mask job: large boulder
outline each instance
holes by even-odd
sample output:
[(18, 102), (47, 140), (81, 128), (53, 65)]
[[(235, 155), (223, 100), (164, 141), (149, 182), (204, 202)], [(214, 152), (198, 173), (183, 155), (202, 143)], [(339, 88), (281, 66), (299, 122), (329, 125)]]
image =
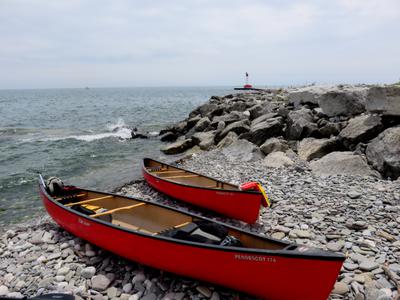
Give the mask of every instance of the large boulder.
[(239, 138), (244, 138), (259, 146), (263, 144), (268, 138), (282, 135), (283, 129), (282, 120), (281, 116), (276, 118), (269, 119), (263, 122), (257, 123), (251, 126), (249, 131)]
[(279, 151), (284, 152), (288, 150), (290, 148), (285, 140), (273, 137), (265, 141), (260, 147), (260, 149), (265, 155), (270, 154), (270, 153)]
[(231, 131), (218, 143), (217, 148), (222, 148), (226, 147), (230, 145), (234, 142), (238, 140), (238, 135), (235, 133)]
[(288, 125), (287, 132), (287, 138), (291, 140), (299, 140), (306, 137), (312, 136), (318, 133), (318, 127), (313, 121), (313, 116), (311, 110), (305, 108), (299, 109), (301, 110), (292, 111), (288, 114), (287, 121)]
[(251, 121), (251, 126), (255, 126), (256, 124), (261, 123), (270, 119), (272, 119), (278, 117), (279, 117), (279, 115), (275, 113), (268, 113), (261, 115), (255, 119)]
[(209, 150), (214, 144), (215, 131), (209, 131), (207, 132), (199, 132), (195, 133), (192, 137), (193, 142), (196, 146), (197, 144), (201, 150)]
[(369, 90), (366, 101), (366, 109), (371, 112), (377, 112), (386, 115), (400, 116), (400, 86), (383, 86), (379, 87), (373, 87)]
[(258, 160), (262, 158), (263, 156), (261, 152), (257, 146), (246, 140), (237, 140), (230, 145), (224, 148), (223, 148), (222, 152), (226, 157), (229, 161), (243, 161), (245, 162)]
[(366, 142), (373, 138), (383, 130), (383, 126), (381, 122), (381, 118), (376, 115), (361, 115), (351, 119), (348, 124), (339, 134), (339, 138), (348, 149), (354, 150), (355, 146), (360, 142)]
[(359, 155), (356, 155), (352, 152), (348, 151), (346, 152), (332, 152), (328, 154), (317, 160), (310, 162), (310, 166), (314, 174), (320, 176), (343, 175), (349, 175), (372, 176), (379, 176), (379, 173), (371, 169), (368, 164), (365, 158)]
[(265, 157), (262, 164), (268, 167), (277, 168), (287, 167), (293, 165), (294, 163), (284, 152), (278, 151), (277, 152), (273, 152), (269, 154)]
[(194, 127), (198, 122), (199, 120), (200, 122), (201, 116), (199, 115), (194, 116), (196, 117), (190, 118), (186, 121), (187, 125), (186, 126), (186, 130), (188, 130)]
[(225, 114), (221, 116), (215, 116), (212, 121), (211, 125), (213, 126), (214, 125), (216, 126), (219, 122), (223, 122), (227, 125), (232, 123), (243, 119), (247, 119), (247, 117), (242, 114), (244, 113), (242, 113), (234, 111), (228, 114)]
[(228, 132), (234, 132), (239, 135), (243, 133), (248, 132), (250, 128), (249, 126), (249, 122), (246, 118), (246, 120), (243, 120), (232, 123), (225, 127), (225, 129), (220, 133), (216, 136), (216, 141), (218, 142), (228, 134)]
[(342, 124), (338, 123), (327, 122), (319, 128), (319, 136), (322, 137), (329, 138), (332, 136), (336, 136), (340, 133), (341, 129), (341, 125)]
[(319, 104), (324, 114), (331, 117), (336, 116), (343, 116), (356, 115), (361, 113), (365, 111), (365, 103), (366, 91), (345, 91), (337, 90), (326, 93), (319, 98)]
[(194, 130), (198, 132), (203, 131), (210, 125), (210, 121), (208, 117), (204, 117), (200, 119), (196, 124), (194, 128)]
[(178, 135), (177, 134), (170, 131), (165, 133), (160, 137), (160, 139), (161, 141), (166, 142), (171, 142), (175, 141), (178, 137)]
[(166, 147), (161, 148), (161, 151), (166, 154), (176, 154), (181, 153), (187, 150), (193, 146), (194, 146), (194, 143), (192, 139), (185, 139), (183, 140), (177, 141), (171, 144), (164, 146)]
[(272, 112), (273, 108), (273, 105), (269, 102), (263, 102), (265, 103), (253, 105), (250, 109), (249, 107), (250, 116), (250, 120), (253, 120), (259, 117), (264, 114)]
[(192, 118), (197, 115), (201, 115), (203, 117), (210, 114), (213, 111), (218, 109), (219, 108), (217, 104), (208, 102), (198, 107), (189, 114), (189, 118)]
[(306, 104), (309, 105), (314, 106), (318, 106), (318, 102), (320, 97), (325, 93), (326, 93), (326, 89), (321, 87), (302, 87), (304, 88), (299, 88), (293, 91), (289, 91), (288, 98), (288, 103), (292, 105), (296, 108)]
[(329, 153), (338, 150), (337, 138), (325, 139), (306, 138), (299, 142), (297, 149), (299, 157), (304, 160), (309, 161), (318, 158), (320, 158)]
[(368, 144), (366, 151), (366, 155), (368, 160), (370, 164), (382, 174), (386, 177), (390, 177), (393, 179), (400, 177), (400, 126), (397, 127), (389, 128), (384, 131), (380, 134)]
[(227, 108), (228, 111), (245, 111), (247, 108), (246, 102), (244, 101), (236, 101), (232, 103), (230, 103), (230, 104)]

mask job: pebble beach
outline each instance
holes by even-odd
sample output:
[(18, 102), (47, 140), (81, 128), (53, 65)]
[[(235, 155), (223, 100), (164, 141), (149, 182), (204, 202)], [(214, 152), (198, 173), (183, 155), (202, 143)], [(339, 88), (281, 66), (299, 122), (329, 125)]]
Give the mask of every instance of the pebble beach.
[[(283, 125), (289, 113), (282, 110), (288, 105), (282, 98), (287, 98), (287, 94), (268, 93), (265, 100), (256, 99), (260, 94), (245, 96), (243, 108), (237, 103), (235, 111), (242, 111), (239, 119), (233, 120), (231, 124), (243, 122), (227, 131), (229, 123), (221, 125), (221, 115), (217, 116), (207, 116), (208, 122), (192, 114), (188, 119), (197, 118), (192, 133), (181, 133), (183, 137), (175, 137), (180, 146), (184, 143), (191, 145), (179, 148), (185, 156), (174, 163), (178, 166), (228, 182), (238, 184), (248, 181), (258, 181), (264, 186), (273, 204), (271, 208), (262, 208), (258, 223), (251, 225), (233, 220), (171, 200), (152, 189), (142, 180), (132, 182), (116, 190), (120, 194), (155, 201), (207, 216), (264, 235), (326, 250), (344, 253), (347, 257), (329, 299), (385, 300), (398, 299), (400, 295), (400, 178), (388, 178), (388, 174), (397, 174), (394, 168), (379, 169), (366, 165), (366, 145), (371, 144), (378, 134), (397, 125), (382, 127), (370, 137), (349, 135), (339, 139), (343, 145), (331, 148), (299, 146), (303, 139), (336, 140), (334, 133), (324, 137), (313, 135), (311, 130), (301, 132), (295, 137), (289, 137), (284, 133), (298, 134), (290, 129), (293, 124)], [(181, 277), (125, 260), (71, 235), (60, 228), (47, 216), (21, 224), (0, 228), (0, 296), (17, 297), (38, 295), (53, 292), (71, 293), (78, 299), (166, 299), (257, 299), (252, 296), (207, 283)], [(340, 153), (349, 152), (361, 158), (363, 163), (343, 172), (322, 172), (328, 166), (315, 164), (335, 150)], [(283, 129), (274, 136), (262, 137), (252, 129), (251, 121), (275, 111), (279, 116), (269, 114), (265, 132), (276, 132), (274, 122), (278, 122)], [(319, 129), (330, 124), (340, 124), (337, 135), (351, 123), (353, 116), (332, 118), (323, 124), (315, 127)], [(260, 114), (246, 105), (246, 97), (250, 98), (251, 106), (267, 107), (261, 102), (275, 103), (276, 107)], [(299, 122), (306, 129), (318, 121)], [(313, 110), (304, 101), (299, 110)], [(298, 111), (289, 102), (289, 111)], [(281, 140), (271, 145), (273, 137)], [(280, 118), (279, 111), (287, 116)], [(315, 115), (324, 113), (317, 109)], [(214, 117), (218, 119), (211, 128)], [(244, 123), (243, 118), (251, 119)], [(239, 134), (248, 134), (238, 138)]]

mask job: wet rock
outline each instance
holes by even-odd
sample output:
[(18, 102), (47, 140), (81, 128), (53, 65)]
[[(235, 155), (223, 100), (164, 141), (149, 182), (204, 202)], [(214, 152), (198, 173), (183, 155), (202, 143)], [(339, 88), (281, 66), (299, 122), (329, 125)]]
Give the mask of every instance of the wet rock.
[(186, 139), (184, 140), (178, 141), (174, 143), (168, 145), (162, 148), (161, 151), (166, 154), (178, 154), (183, 152), (189, 149), (194, 146), (193, 140), (191, 139)]
[(316, 158), (320, 158), (329, 153), (338, 150), (339, 147), (336, 138), (326, 139), (305, 138), (300, 142), (297, 148), (299, 156), (301, 159), (309, 161)]
[(222, 149), (222, 153), (226, 156), (229, 161), (241, 161), (245, 162), (258, 160), (262, 158), (263, 156), (261, 152), (257, 146), (253, 144), (246, 140), (237, 140), (230, 145)]
[(279, 151), (275, 152), (273, 152), (269, 154), (264, 158), (263, 163), (266, 167), (277, 168), (287, 167), (293, 165), (294, 162), (283, 152)]
[(160, 140), (163, 142), (171, 142), (175, 141), (178, 137), (179, 136), (175, 133), (171, 132), (168, 132), (164, 134), (160, 137)]
[(286, 141), (282, 139), (276, 138), (271, 138), (267, 140), (260, 146), (260, 149), (263, 153), (267, 155), (267, 154), (278, 151), (284, 152), (288, 150), (290, 148), (289, 147)]
[(400, 126), (387, 129), (380, 134), (368, 144), (366, 151), (366, 156), (370, 164), (382, 174), (386, 177), (390, 177), (393, 179), (399, 178), (400, 174)]
[(353, 150), (356, 144), (360, 142), (366, 142), (375, 137), (382, 131), (383, 127), (380, 117), (375, 115), (362, 115), (354, 118), (350, 120), (348, 124), (339, 134), (339, 138), (347, 148)]
[(373, 176), (378, 176), (378, 174), (369, 167), (368, 164), (364, 158), (351, 152), (333, 152), (326, 155), (320, 159), (310, 163), (310, 166), (313, 172), (314, 173), (319, 176), (327, 176), (340, 174), (343, 175), (350, 175)]
[(376, 87), (372, 87), (369, 89), (366, 101), (366, 109), (371, 112), (381, 113), (385, 115), (391, 115), (400, 116), (400, 86), (378, 86)]

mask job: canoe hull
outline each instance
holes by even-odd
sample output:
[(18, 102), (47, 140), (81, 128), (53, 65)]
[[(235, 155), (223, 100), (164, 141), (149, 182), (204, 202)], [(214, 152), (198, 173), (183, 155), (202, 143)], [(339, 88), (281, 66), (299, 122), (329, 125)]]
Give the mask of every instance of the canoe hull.
[(326, 300), (333, 286), (344, 259), (314, 258), (310, 256), (270, 255), (220, 248), (204, 247), (173, 242), (144, 234), (142, 234), (104, 223), (79, 214), (58, 204), (53, 200), (40, 187), (40, 194), (45, 207), (49, 214), (60, 226), (74, 235), (127, 259), (174, 273), (232, 288), (254, 295), (268, 299), (274, 299), (287, 300), (291, 299)]
[(170, 181), (164, 180), (149, 173), (143, 165), (143, 175), (148, 184), (158, 191), (178, 200), (211, 210), (226, 216), (243, 221), (250, 224), (254, 223), (258, 220), (262, 197), (261, 193), (224, 190), (210, 189), (178, 184)]

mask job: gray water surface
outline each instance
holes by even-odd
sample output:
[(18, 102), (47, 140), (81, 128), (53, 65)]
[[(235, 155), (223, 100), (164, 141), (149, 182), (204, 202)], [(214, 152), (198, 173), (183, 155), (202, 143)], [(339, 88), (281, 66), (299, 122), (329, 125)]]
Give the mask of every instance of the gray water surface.
[(37, 172), (50, 176), (58, 176), (66, 183), (105, 191), (109, 191), (140, 176), (140, 163), (142, 157), (160, 157), (160, 142), (157, 137), (146, 139), (131, 140), (128, 127), (136, 127), (141, 131), (155, 135), (161, 129), (186, 117), (189, 112), (202, 103), (206, 102), (211, 95), (223, 95), (231, 92), (231, 88), (107, 88), (28, 90), (0, 90), (0, 224), (5, 224), (33, 217), (44, 212), (37, 193)]

